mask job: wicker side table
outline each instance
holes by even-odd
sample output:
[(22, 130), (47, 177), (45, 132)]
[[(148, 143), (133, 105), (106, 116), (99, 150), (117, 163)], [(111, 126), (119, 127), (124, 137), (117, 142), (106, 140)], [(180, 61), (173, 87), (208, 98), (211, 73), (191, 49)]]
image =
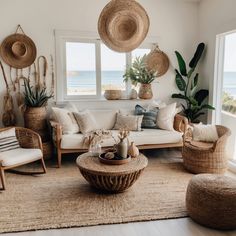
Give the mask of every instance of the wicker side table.
[(78, 167), (81, 173), (86, 180), (94, 187), (98, 189), (103, 190), (110, 192), (122, 192), (132, 186), (140, 176), (143, 171), (147, 165), (148, 161), (146, 157), (142, 154), (137, 157), (132, 159), (129, 163), (122, 165), (108, 165), (101, 163), (97, 157), (93, 157), (88, 154), (90, 153), (86, 153), (79, 156), (76, 161)]

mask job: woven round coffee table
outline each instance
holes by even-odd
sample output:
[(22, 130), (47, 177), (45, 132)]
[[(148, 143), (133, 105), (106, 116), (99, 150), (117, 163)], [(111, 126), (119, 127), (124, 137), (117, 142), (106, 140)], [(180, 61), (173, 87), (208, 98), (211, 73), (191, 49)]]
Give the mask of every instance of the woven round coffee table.
[(123, 192), (134, 184), (144, 170), (148, 163), (147, 159), (144, 155), (140, 154), (138, 157), (134, 158), (128, 163), (121, 165), (110, 165), (104, 164), (99, 161), (98, 157), (92, 157), (88, 152), (79, 156), (76, 161), (78, 167), (81, 173), (86, 180), (94, 187), (98, 189), (103, 190), (110, 192)]

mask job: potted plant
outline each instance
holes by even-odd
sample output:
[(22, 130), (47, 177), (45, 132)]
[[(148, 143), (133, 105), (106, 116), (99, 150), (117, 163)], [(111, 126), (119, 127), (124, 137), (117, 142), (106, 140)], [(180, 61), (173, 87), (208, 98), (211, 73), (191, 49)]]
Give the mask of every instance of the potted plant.
[(47, 117), (46, 109), (47, 103), (49, 99), (53, 97), (53, 93), (48, 95), (45, 87), (37, 86), (31, 86), (29, 80), (25, 79), (24, 82), (24, 90), (25, 88), (24, 97), (24, 102), (25, 108), (24, 117), (25, 127), (29, 128), (35, 131), (41, 131), (45, 130), (47, 125), (46, 122), (46, 115)]
[(136, 84), (140, 84), (139, 92), (138, 94), (139, 98), (144, 99), (151, 99), (153, 96), (151, 84), (155, 79), (157, 77), (157, 73), (156, 71), (148, 70), (146, 64), (146, 55), (142, 56), (144, 57), (136, 57), (133, 62), (131, 67), (127, 69), (123, 77), (124, 77), (124, 81), (127, 82), (130, 80), (133, 85), (136, 86), (138, 85)]
[(205, 43), (200, 43), (197, 48), (195, 53), (189, 64), (189, 69), (187, 72), (186, 64), (183, 58), (179, 52), (175, 51), (179, 67), (179, 69), (175, 69), (176, 74), (175, 81), (177, 86), (181, 93), (176, 94), (172, 94), (172, 98), (177, 98), (185, 101), (182, 103), (183, 111), (184, 115), (188, 118), (190, 122), (195, 123), (199, 122), (198, 118), (202, 115), (204, 115), (206, 109), (214, 110), (214, 107), (204, 102), (209, 95), (209, 91), (205, 89), (198, 90), (199, 73), (194, 73), (199, 61), (201, 58), (205, 48)]

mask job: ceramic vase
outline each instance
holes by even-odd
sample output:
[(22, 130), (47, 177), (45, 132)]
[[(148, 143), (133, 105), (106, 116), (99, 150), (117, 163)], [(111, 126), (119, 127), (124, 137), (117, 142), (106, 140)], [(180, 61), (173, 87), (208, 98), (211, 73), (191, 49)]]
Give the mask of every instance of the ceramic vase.
[(117, 152), (118, 156), (119, 156), (125, 159), (126, 157), (127, 159), (128, 151), (128, 145), (126, 140), (122, 139), (123, 140), (120, 140), (119, 144), (118, 142), (116, 149), (117, 147)]
[(139, 154), (139, 150), (135, 144), (134, 143), (133, 141), (129, 147), (128, 152), (128, 153), (130, 156), (134, 158), (138, 156)]
[(151, 84), (141, 84), (140, 86), (138, 95), (140, 99), (151, 99), (153, 96), (152, 88)]

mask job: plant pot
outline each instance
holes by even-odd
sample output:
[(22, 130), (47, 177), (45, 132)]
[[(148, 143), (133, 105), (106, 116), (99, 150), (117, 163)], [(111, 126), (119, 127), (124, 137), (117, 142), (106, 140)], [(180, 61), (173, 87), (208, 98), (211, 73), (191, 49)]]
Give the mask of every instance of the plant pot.
[(138, 95), (140, 99), (151, 99), (153, 96), (152, 88), (151, 84), (141, 84), (141, 86), (140, 86)]
[(47, 130), (47, 125), (46, 118), (47, 116), (46, 107), (27, 107), (24, 113), (24, 121), (25, 127), (33, 130), (34, 131), (40, 131)]

